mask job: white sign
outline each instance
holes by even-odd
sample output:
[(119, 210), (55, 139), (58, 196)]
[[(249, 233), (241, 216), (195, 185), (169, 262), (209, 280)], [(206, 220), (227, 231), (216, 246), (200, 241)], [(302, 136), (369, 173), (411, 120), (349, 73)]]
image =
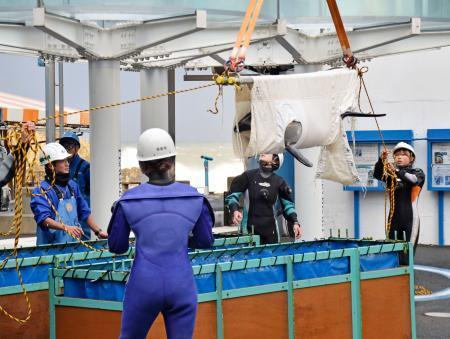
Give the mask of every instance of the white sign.
[(354, 151), (354, 155), (355, 163), (357, 164), (366, 165), (370, 165), (368, 164), (374, 165), (377, 161), (379, 156), (378, 151), (378, 145), (376, 144), (361, 144), (359, 145), (357, 144)]
[(450, 144), (448, 143), (433, 143), (432, 146), (432, 164), (445, 164), (450, 165)]
[(433, 164), (432, 167), (432, 186), (435, 187), (450, 187), (450, 165), (437, 165)]

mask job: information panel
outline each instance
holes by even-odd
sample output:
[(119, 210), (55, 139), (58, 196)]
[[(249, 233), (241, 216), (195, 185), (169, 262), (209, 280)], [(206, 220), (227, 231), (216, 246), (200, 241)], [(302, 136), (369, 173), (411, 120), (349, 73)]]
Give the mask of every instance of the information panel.
[[(354, 131), (355, 143), (353, 143), (352, 134), (351, 132), (347, 132), (350, 146), (353, 152), (356, 168), (361, 181), (361, 185), (344, 186), (344, 190), (360, 191), (364, 189), (364, 187), (369, 191), (379, 191), (384, 190), (383, 183), (373, 177), (374, 167), (380, 156), (383, 148), (378, 131)], [(388, 131), (382, 131), (383, 137), (387, 148), (389, 152), (389, 162), (393, 162), (392, 153), (391, 151), (396, 144), (401, 141), (411, 143), (412, 139), (412, 131), (408, 130), (390, 130)]]
[(450, 140), (446, 142), (441, 141), (443, 140), (435, 141), (431, 137), (428, 142), (429, 142), (429, 153), (428, 157), (429, 165), (429, 182), (428, 187), (432, 190), (450, 190)]

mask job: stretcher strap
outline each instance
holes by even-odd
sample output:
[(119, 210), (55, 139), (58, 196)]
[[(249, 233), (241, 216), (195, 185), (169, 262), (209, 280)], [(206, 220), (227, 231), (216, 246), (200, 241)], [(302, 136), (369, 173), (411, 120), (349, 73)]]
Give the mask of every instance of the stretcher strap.
[(243, 20), (238, 34), (232, 51), (228, 62), (226, 63), (225, 68), (230, 70), (232, 72), (240, 72), (244, 67), (244, 63), (246, 55), (247, 50), (250, 44), (251, 37), (257, 22), (262, 5), (264, 0), (250, 0)]
[(354, 56), (351, 50), (350, 45), (341, 17), (338, 6), (337, 5), (336, 0), (327, 0), (328, 7), (334, 24), (339, 41), (344, 55), (343, 60), (347, 67), (351, 68), (355, 68), (358, 61)]

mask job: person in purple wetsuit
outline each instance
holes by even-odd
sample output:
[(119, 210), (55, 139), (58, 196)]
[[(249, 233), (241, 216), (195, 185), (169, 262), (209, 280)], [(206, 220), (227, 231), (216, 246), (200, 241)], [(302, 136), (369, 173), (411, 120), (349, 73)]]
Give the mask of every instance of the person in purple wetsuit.
[(168, 133), (161, 129), (154, 128), (146, 131), (139, 137), (137, 156), (141, 170), (149, 178), (148, 182), (127, 191), (115, 204), (108, 229), (108, 237), (109, 250), (114, 253), (123, 253), (128, 250), (130, 230), (136, 235), (136, 253), (131, 272), (125, 291), (120, 339), (136, 339), (145, 338), (152, 324), (161, 311), (164, 319), (168, 339), (192, 339), (197, 307), (197, 293), (191, 265), (188, 255), (188, 246), (194, 248), (210, 248), (213, 243), (212, 227), (214, 223), (214, 215), (211, 207), (205, 197), (199, 193), (191, 186), (175, 182), (175, 148), (173, 140)]

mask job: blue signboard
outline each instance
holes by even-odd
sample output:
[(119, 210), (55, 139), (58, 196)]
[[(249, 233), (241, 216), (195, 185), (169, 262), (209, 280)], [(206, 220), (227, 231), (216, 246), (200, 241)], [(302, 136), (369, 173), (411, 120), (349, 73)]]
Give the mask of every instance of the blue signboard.
[[(344, 186), (344, 190), (353, 191), (362, 191), (364, 188), (368, 191), (383, 191), (384, 189), (383, 183), (373, 178), (373, 172), (374, 166), (378, 159), (383, 149), (382, 140), (383, 140), (388, 150), (391, 150), (397, 143), (401, 141), (412, 144), (413, 136), (413, 130), (385, 130), (380, 132), (376, 131), (361, 131), (347, 132), (347, 136), (354, 155), (355, 163), (362, 185)], [(355, 141), (353, 144), (353, 134)], [(393, 163), (393, 158), (389, 160)]]
[[(354, 155), (355, 163), (362, 185), (354, 186), (344, 186), (344, 190), (350, 191), (354, 191), (354, 238), (360, 238), (360, 206), (359, 192), (365, 189), (368, 191), (383, 191), (384, 187), (382, 182), (375, 179), (373, 176), (374, 165), (378, 160), (383, 149), (382, 141), (390, 151), (398, 142), (402, 141), (412, 145), (413, 135), (413, 130), (384, 130), (380, 132), (378, 131), (361, 131), (347, 132), (347, 136)], [(392, 157), (389, 161), (393, 162)]]

